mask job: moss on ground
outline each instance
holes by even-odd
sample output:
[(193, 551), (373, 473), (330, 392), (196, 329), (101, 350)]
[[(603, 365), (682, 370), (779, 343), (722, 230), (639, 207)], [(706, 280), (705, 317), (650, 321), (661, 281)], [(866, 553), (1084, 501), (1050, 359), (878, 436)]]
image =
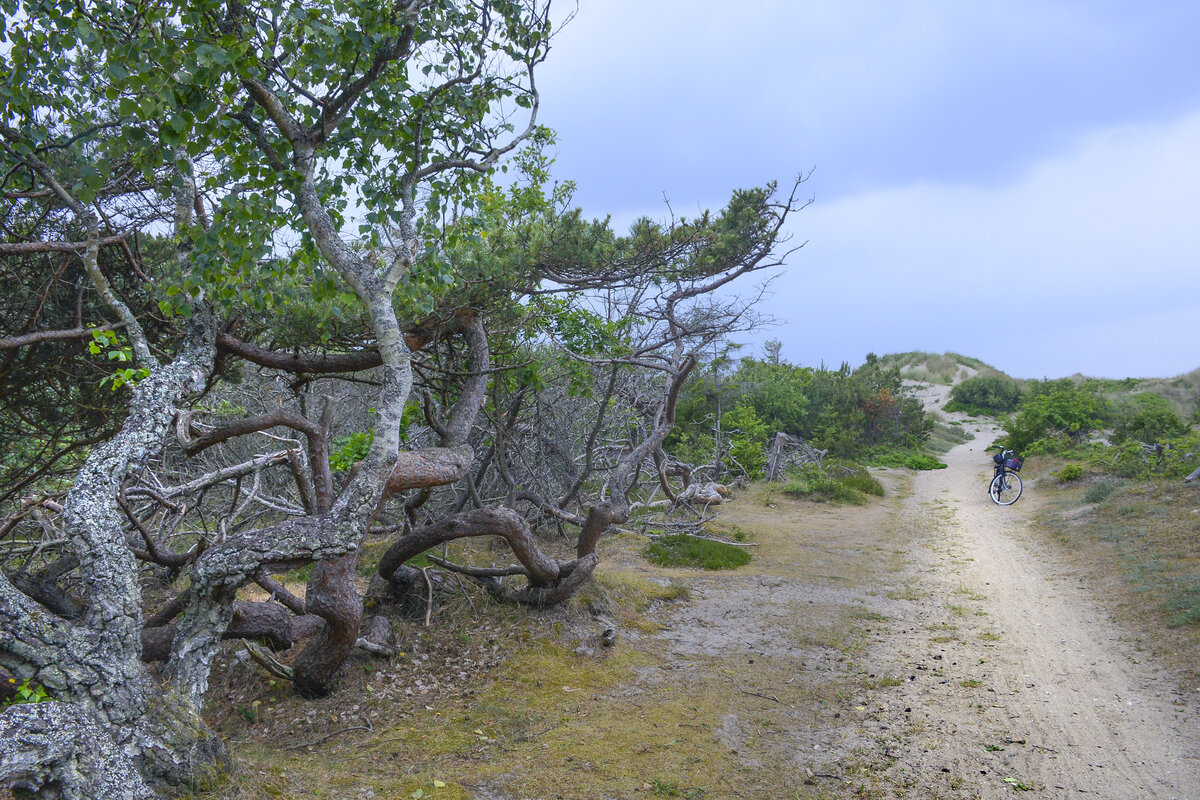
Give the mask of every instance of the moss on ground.
[[(888, 615), (873, 608), (887, 602), (874, 582), (902, 559), (903, 549), (882, 523), (908, 477), (888, 475), (891, 501), (853, 510), (814, 506), (778, 497), (777, 508), (763, 508), (763, 488), (751, 488), (751, 500), (731, 505), (724, 522), (758, 544), (753, 562), (737, 571), (703, 572), (651, 566), (639, 556), (646, 539), (628, 534), (605, 538), (598, 574), (565, 608), (539, 612), (497, 606), (471, 586), (436, 598), (431, 628), (423, 627), (423, 616), (392, 619), (404, 655), (391, 661), (352, 660), (335, 695), (315, 702), (286, 695), (252, 666), (229, 658), (215, 673), (212, 717), (230, 739), (237, 766), (228, 783), (209, 800), (282, 797), (462, 800), (475, 797), (587, 799), (625, 797), (743, 798), (843, 796), (829, 787), (804, 784), (804, 765), (823, 771), (812, 744), (853, 713), (852, 696), (877, 678), (859, 675), (856, 665), (871, 635), (887, 625)], [(784, 641), (782, 654), (749, 652), (735, 641), (681, 655), (665, 639), (645, 635), (661, 628), (671, 604), (689, 598), (688, 582), (711, 598), (711, 589), (732, 585), (754, 592), (782, 577), (810, 586), (819, 604), (805, 604), (803, 615), (771, 619)], [(615, 622), (620, 635), (614, 648), (599, 646), (597, 616)], [(252, 721), (235, 712), (235, 705), (260, 709)]]
[(736, 546), (691, 536), (681, 534), (661, 538), (651, 542), (645, 550), (645, 557), (653, 563), (667, 567), (686, 567), (710, 570), (735, 569), (750, 563), (751, 557), (747, 551)]

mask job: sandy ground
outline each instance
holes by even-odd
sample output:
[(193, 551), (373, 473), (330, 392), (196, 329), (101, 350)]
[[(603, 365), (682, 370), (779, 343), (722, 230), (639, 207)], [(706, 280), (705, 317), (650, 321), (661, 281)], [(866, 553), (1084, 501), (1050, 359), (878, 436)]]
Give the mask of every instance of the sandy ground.
[[(996, 434), (983, 427), (975, 439), (944, 456), (948, 469), (917, 474), (911, 482), (882, 475), (901, 488), (901, 495), (866, 508), (806, 507), (778, 524), (779, 509), (730, 506), (729, 518), (765, 532), (774, 524), (793, 526), (764, 545), (750, 572), (697, 579), (692, 602), (663, 635), (674, 658), (683, 663), (705, 653), (737, 651), (795, 665), (808, 682), (827, 679), (845, 690), (812, 706), (777, 707), (775, 746), (767, 747), (763, 730), (746, 731), (754, 714), (743, 708), (729, 714), (720, 740), (750, 766), (762, 766), (779, 776), (781, 797), (996, 798), (1027, 792), (1031, 798), (1200, 799), (1200, 696), (1181, 693), (1177, 679), (1139, 647), (1137, 636), (1113, 623), (1094, 585), (1050, 546), (1037, 543), (1029, 531), (1028, 515), (1038, 506), (1036, 482), (1027, 480), (1025, 496), (1013, 507), (994, 506), (986, 492), (991, 456), (982, 449)], [(811, 631), (840, 618), (879, 619), (849, 635), (866, 640), (858, 646), (814, 638)], [(926, 403), (940, 405), (947, 387), (921, 388)], [(741, 743), (759, 742), (752, 756)], [(765, 683), (779, 682), (763, 666)]]
[[(1044, 797), (1149, 798), (1200, 798), (1200, 734), (1196, 727), (1198, 698), (1182, 696), (1170, 674), (1155, 666), (1130, 635), (1111, 622), (1085, 579), (1056, 563), (1054, 551), (1036, 544), (1028, 533), (1025, 513), (1036, 500), (1036, 488), (1014, 506), (1002, 508), (991, 503), (984, 488), (988, 472), (979, 444), (991, 438), (985, 430), (978, 439), (947, 454), (948, 470), (919, 474), (903, 512), (928, 531), (913, 552), (912, 600), (867, 658), (881, 670), (891, 670), (903, 679), (900, 685), (875, 693), (876, 709), (863, 726), (864, 745), (893, 762), (886, 770), (888, 782), (925, 784), (947, 797), (1000, 797), (1025, 785)], [(959, 780), (938, 780), (939, 773)]]

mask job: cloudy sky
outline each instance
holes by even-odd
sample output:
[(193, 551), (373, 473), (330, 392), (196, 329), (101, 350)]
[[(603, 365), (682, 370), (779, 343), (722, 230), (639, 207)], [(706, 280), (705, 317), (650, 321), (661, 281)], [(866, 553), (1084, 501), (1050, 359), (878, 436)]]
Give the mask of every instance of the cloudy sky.
[(790, 226), (796, 242), (808, 243), (791, 258), (763, 309), (783, 322), (757, 337), (782, 339), (786, 359), (798, 364), (860, 364), (866, 352), (955, 351), (978, 357), (1018, 377), (1059, 377), (1077, 372), (1110, 377), (1176, 375), (1200, 366), (1200, 2), (1098, 0), (976, 3), (969, 0), (740, 0), (583, 0), (540, 75), (544, 122), (559, 131), (556, 174), (578, 182), (577, 201), (592, 215), (610, 214), (621, 227), (640, 215), (665, 216), (664, 194), (679, 214), (723, 206), (731, 190), (814, 171), (803, 192), (815, 200)]

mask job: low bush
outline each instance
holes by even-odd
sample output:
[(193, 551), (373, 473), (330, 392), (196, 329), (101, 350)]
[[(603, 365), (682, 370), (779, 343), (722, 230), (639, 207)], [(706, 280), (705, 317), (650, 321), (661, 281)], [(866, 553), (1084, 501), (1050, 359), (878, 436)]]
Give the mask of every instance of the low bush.
[(835, 477), (839, 482), (864, 494), (882, 497), (884, 493), (884, 487), (877, 479), (864, 469), (855, 471), (851, 471), (847, 474)]
[(1083, 496), (1084, 503), (1099, 503), (1105, 500), (1115, 491), (1117, 487), (1115, 482), (1110, 480), (1101, 480), (1089, 486)]
[(1118, 441), (1133, 441), (1151, 443), (1162, 442), (1182, 435), (1187, 431), (1188, 427), (1173, 410), (1168, 400), (1160, 395), (1151, 393), (1136, 394), (1117, 410), (1117, 419), (1114, 431), (1114, 439)]
[(651, 542), (644, 552), (645, 557), (650, 561), (661, 566), (670, 567), (702, 568), (708, 570), (735, 569), (749, 563), (751, 556), (745, 550), (735, 546), (683, 534), (660, 537)]
[(824, 468), (814, 464), (806, 465), (795, 474), (790, 482), (783, 487), (783, 493), (794, 498), (818, 502), (841, 503), (860, 505), (866, 503), (869, 496), (882, 496), (884, 492), (883, 486), (864, 467), (828, 462)]
[(1002, 443), (1007, 447), (1027, 454), (1060, 454), (1086, 439), (1090, 433), (1103, 428), (1108, 411), (1107, 403), (1095, 393), (1079, 387), (1066, 379), (1056, 381), (1044, 381), (1033, 385), (1028, 396), (1014, 417), (1004, 418), (1003, 425), (1007, 434)]
[(1132, 440), (1105, 448), (1102, 456), (1096, 455), (1097, 460), (1102, 461), (1107, 471), (1127, 478), (1142, 479), (1156, 478), (1181, 479), (1200, 465), (1200, 433), (1193, 432), (1161, 442), (1150, 449), (1140, 442)]
[(1057, 472), (1053, 473), (1057, 480), (1061, 482), (1068, 482), (1080, 479), (1084, 473), (1083, 467), (1078, 463), (1071, 462), (1067, 464)]
[(876, 466), (899, 468), (906, 468), (916, 470), (928, 470), (943, 469), (948, 466), (932, 455), (920, 452), (904, 451), (887, 451), (873, 454), (867, 459), (869, 464)]
[(910, 469), (921, 471), (943, 469), (947, 468), (948, 465), (933, 456), (922, 453), (917, 453), (909, 455), (905, 460), (904, 466)]
[(999, 375), (987, 375), (968, 378), (953, 387), (950, 393), (950, 402), (944, 407), (946, 411), (961, 411), (975, 415), (993, 415), (1011, 412), (1017, 408), (1021, 398), (1021, 390), (1019, 384), (1013, 379)]

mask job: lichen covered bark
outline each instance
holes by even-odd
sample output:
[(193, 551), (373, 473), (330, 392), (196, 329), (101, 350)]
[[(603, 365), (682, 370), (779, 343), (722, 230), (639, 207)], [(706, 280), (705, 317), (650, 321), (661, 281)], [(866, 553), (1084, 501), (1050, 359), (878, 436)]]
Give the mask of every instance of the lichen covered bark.
[(92, 716), (72, 704), (48, 702), (15, 706), (0, 713), (0, 786), (35, 797), (60, 797), (66, 800), (150, 800), (154, 795), (126, 755)]
[[(62, 719), (76, 719), (81, 737), (92, 725), (103, 729), (106, 740), (152, 783), (177, 784), (193, 780), (197, 770), (220, 765), (225, 757), (223, 744), (201, 721), (198, 703), (159, 685), (141, 661), (141, 596), (137, 565), (127, 544), (117, 501), (120, 486), (132, 467), (159, 452), (166, 432), (183, 399), (201, 387), (213, 368), (215, 325), (202, 307), (192, 317), (183, 347), (170, 363), (157, 367), (135, 388), (127, 421), (116, 436), (93, 451), (78, 474), (63, 504), (63, 521), (84, 575), (88, 607), (79, 625), (65, 622), (30, 600), (0, 575), (0, 662), (14, 674), (41, 683), (60, 702)], [(4, 714), (13, 737), (35, 742), (44, 717)], [(42, 751), (68, 772), (83, 758), (46, 743)]]

